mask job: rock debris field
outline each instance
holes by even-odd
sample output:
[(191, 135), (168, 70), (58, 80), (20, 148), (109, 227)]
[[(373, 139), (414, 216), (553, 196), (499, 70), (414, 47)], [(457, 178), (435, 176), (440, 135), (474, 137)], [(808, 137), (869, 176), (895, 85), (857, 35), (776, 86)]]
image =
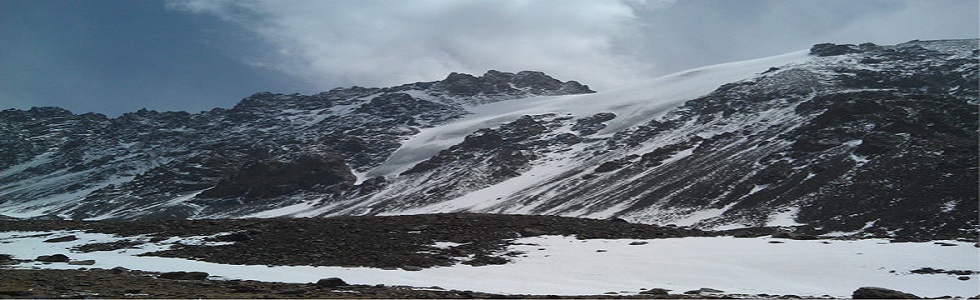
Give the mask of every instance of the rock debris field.
[(32, 220), (0, 221), (0, 297), (29, 298), (297, 298), (509, 298), (599, 297), (620, 298), (789, 298), (890, 297), (969, 297), (978, 295), (978, 248), (969, 241), (892, 241), (885, 239), (844, 240), (795, 234), (779, 228), (740, 229), (722, 232), (628, 223), (621, 220), (602, 220), (546, 216), (480, 214), (435, 214), (431, 215), (318, 218), (312, 219), (241, 219), (126, 222)]

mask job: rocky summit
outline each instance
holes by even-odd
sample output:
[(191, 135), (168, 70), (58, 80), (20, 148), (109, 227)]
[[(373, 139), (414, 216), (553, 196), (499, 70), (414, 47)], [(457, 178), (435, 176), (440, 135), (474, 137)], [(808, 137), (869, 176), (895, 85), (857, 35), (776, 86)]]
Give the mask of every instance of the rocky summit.
[(712, 229), (780, 227), (797, 234), (918, 239), (976, 238), (978, 208), (978, 40), (915, 41), (888, 46), (819, 44), (808, 50), (763, 59), (705, 67), (660, 77), (636, 85), (598, 93), (575, 81), (561, 81), (540, 72), (488, 72), (481, 76), (453, 73), (443, 80), (382, 88), (349, 87), (312, 95), (257, 93), (230, 109), (216, 109), (202, 113), (139, 111), (112, 118), (51, 107), (0, 111), (0, 213), (7, 218), (85, 219), (181, 219), (291, 216), (295, 217), (462, 212), (574, 216)]

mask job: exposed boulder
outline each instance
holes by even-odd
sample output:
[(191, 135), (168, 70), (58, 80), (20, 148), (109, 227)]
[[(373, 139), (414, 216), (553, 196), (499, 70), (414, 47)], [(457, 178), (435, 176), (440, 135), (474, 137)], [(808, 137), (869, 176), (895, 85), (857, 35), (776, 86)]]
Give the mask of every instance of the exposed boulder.
[(175, 272), (168, 272), (160, 274), (159, 278), (165, 279), (180, 280), (207, 280), (209, 274), (205, 272), (192, 272), (179, 271)]
[(70, 236), (66, 236), (48, 239), (43, 241), (43, 242), (48, 243), (53, 243), (64, 242), (73, 241), (78, 239), (77, 236), (73, 235), (68, 235)]
[(898, 291), (885, 288), (875, 287), (860, 287), (852, 293), (852, 298), (857, 299), (919, 299), (921, 298), (913, 294)]
[(97, 262), (94, 260), (73, 260), (68, 262), (69, 265), (93, 265)]
[(38, 256), (35, 260), (35, 261), (44, 262), (69, 262), (70, 258), (67, 256), (63, 254), (55, 254), (51, 255), (46, 255)]
[(645, 295), (668, 296), (670, 290), (661, 288), (653, 288), (651, 289), (639, 292), (640, 293), (638, 294)]
[(711, 288), (699, 288), (701, 289), (687, 291), (683, 293), (685, 294), (694, 295), (696, 294), (715, 293), (723, 293), (724, 291)]
[(9, 254), (0, 254), (0, 265), (10, 265), (15, 264), (17, 263), (13, 256)]
[(330, 288), (349, 285), (349, 284), (344, 281), (343, 279), (335, 277), (331, 277), (329, 278), (324, 278), (317, 281), (316, 284), (317, 286)]

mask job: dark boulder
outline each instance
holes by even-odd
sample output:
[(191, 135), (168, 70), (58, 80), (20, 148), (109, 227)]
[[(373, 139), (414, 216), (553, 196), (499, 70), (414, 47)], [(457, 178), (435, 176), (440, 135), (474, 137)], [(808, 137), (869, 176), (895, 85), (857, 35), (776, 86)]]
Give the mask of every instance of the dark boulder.
[(876, 287), (862, 287), (855, 290), (852, 294), (852, 298), (857, 299), (919, 299), (921, 298), (913, 294), (898, 291), (884, 288)]
[(207, 280), (209, 274), (205, 272), (190, 272), (179, 271), (175, 272), (168, 272), (160, 274), (159, 278), (165, 279), (180, 280)]
[(684, 294), (693, 295), (708, 293), (723, 293), (724, 291), (711, 288), (703, 288), (696, 290), (692, 290), (684, 292)]
[(36, 261), (45, 262), (69, 262), (71, 259), (67, 256), (63, 254), (56, 254), (52, 255), (45, 255), (39, 256), (35, 259)]
[(16, 260), (14, 259), (12, 255), (6, 254), (0, 254), (0, 265), (7, 265), (16, 264)]
[(94, 260), (74, 260), (67, 263), (70, 265), (93, 265), (97, 262)]
[(524, 237), (528, 237), (535, 236), (544, 235), (548, 234), (548, 232), (544, 230), (537, 228), (531, 227), (527, 227), (529, 228), (524, 228), (519, 231), (520, 235)]
[(778, 231), (774, 233), (773, 232), (772, 237), (775, 238), (789, 239), (800, 240), (814, 240), (818, 238), (815, 236), (785, 231)]
[(660, 288), (653, 288), (651, 289), (639, 292), (639, 294), (644, 295), (650, 295), (665, 296), (669, 295), (669, 290)]
[(78, 239), (77, 236), (73, 235), (68, 235), (70, 236), (66, 236), (48, 239), (43, 241), (43, 242), (50, 243), (64, 242), (73, 241)]
[(316, 283), (317, 286), (324, 287), (332, 288), (333, 287), (345, 286), (350, 285), (340, 278), (334, 277), (329, 277), (331, 278), (326, 278), (318, 280)]

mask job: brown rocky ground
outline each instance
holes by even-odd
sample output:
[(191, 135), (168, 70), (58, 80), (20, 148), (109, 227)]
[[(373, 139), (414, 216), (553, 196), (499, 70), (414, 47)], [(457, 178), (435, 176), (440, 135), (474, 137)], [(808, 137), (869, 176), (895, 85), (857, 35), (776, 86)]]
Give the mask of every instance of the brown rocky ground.
[(159, 274), (141, 271), (92, 269), (88, 270), (14, 270), (0, 268), (0, 298), (501, 298), (505, 296), (463, 291), (424, 290), (407, 287), (357, 285), (351, 286), (328, 287), (315, 284), (299, 284), (230, 280), (175, 280), (158, 278)]
[(116, 269), (110, 270), (98, 269), (76, 270), (16, 270), (0, 268), (0, 298), (116, 298), (146, 298), (253, 299), (303, 298), (312, 299), (334, 298), (351, 299), (357, 298), (368, 299), (467, 299), (472, 298), (517, 299), (600, 298), (669, 299), (734, 298), (776, 298), (787, 299), (800, 298), (793, 296), (759, 295), (666, 294), (655, 293), (635, 295), (591, 295), (569, 296), (543, 295), (506, 295), (454, 290), (445, 290), (438, 287), (423, 288), (402, 286), (362, 285), (326, 286), (313, 283), (302, 284), (232, 280), (179, 280), (161, 279), (158, 273)]
[[(212, 240), (235, 242), (229, 245), (217, 246), (179, 245), (170, 250), (146, 254), (156, 256), (179, 257), (219, 263), (236, 264), (338, 266), (362, 266), (411, 270), (462, 263), (471, 265), (504, 264), (514, 253), (503, 253), (513, 238), (540, 235), (574, 235), (581, 238), (640, 239), (719, 235), (723, 233), (681, 228), (628, 223), (620, 220), (601, 220), (545, 216), (478, 214), (435, 214), (429, 215), (318, 218), (304, 219), (244, 219), (145, 221), (86, 221), (32, 220), (0, 221), (0, 231), (80, 230), (124, 236), (145, 235), (122, 242), (83, 245), (74, 251), (106, 251), (131, 247), (153, 240), (177, 237), (216, 235)], [(38, 270), (0, 268), (0, 297), (29, 298), (553, 298), (557, 296), (500, 295), (466, 291), (449, 291), (436, 288), (362, 285), (298, 284), (233, 280), (181, 280), (163, 279), (165, 274), (122, 269)], [(711, 294), (671, 294), (649, 289), (644, 295), (586, 295), (590, 298), (693, 298), (718, 297)], [(753, 236), (773, 233), (772, 229), (761, 228), (724, 233), (739, 236)], [(454, 242), (460, 245), (446, 249), (430, 247), (436, 242)], [(71, 240), (71, 236), (48, 240), (55, 243)]]
[[(434, 214), (430, 215), (318, 218), (242, 219), (153, 221), (76, 221), (42, 220), (0, 221), (0, 231), (74, 229), (127, 236), (146, 235), (160, 239), (176, 236), (196, 236), (221, 234), (214, 241), (231, 241), (235, 244), (220, 246), (196, 246), (182, 245), (170, 250), (148, 254), (156, 256), (190, 258), (204, 261), (234, 264), (338, 266), (360, 266), (386, 268), (420, 268), (451, 265), (460, 262), (473, 265), (500, 264), (506, 263), (507, 259), (492, 254), (504, 250), (512, 238), (551, 234), (558, 235), (575, 235), (581, 238), (635, 238), (639, 239), (715, 235), (705, 231), (603, 220), (545, 216), (477, 214)], [(78, 251), (104, 251), (129, 247), (142, 243), (133, 239), (131, 243), (93, 244), (80, 247)], [(436, 242), (455, 242), (463, 245), (445, 249), (429, 247)]]

